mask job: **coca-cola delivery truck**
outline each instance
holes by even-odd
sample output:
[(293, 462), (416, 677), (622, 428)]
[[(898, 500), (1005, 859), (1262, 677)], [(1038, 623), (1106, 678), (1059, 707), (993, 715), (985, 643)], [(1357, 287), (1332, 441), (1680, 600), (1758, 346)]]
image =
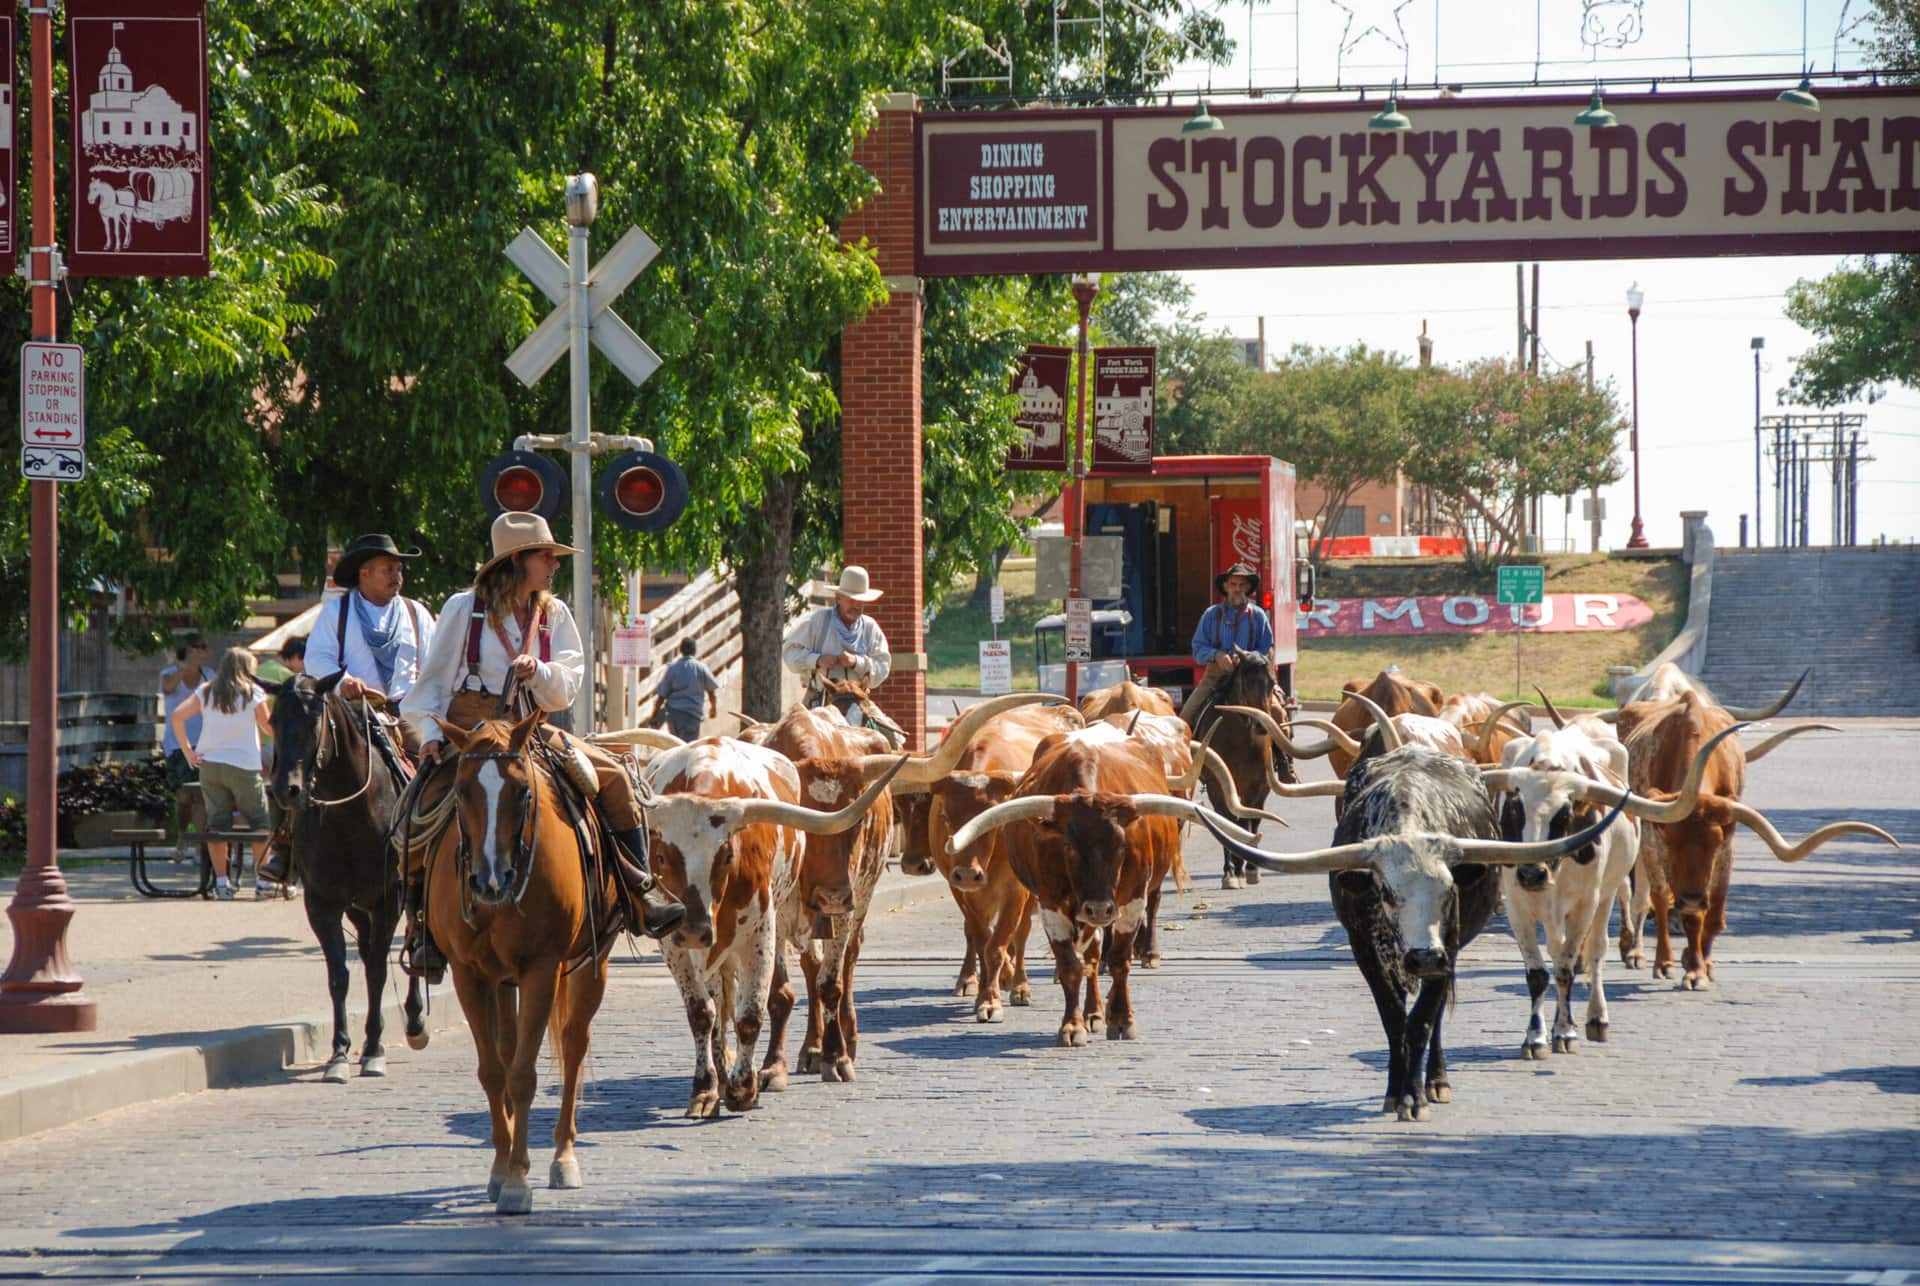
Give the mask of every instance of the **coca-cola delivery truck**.
[[(1297, 650), (1294, 599), (1311, 596), (1310, 565), (1297, 557), (1294, 523), (1294, 472), (1292, 466), (1267, 456), (1158, 456), (1150, 473), (1090, 474), (1085, 483), (1086, 536), (1118, 536), (1122, 542), (1121, 597), (1095, 600), (1094, 662), (1121, 657), (1136, 679), (1185, 694), (1198, 677), (1189, 647), (1202, 613), (1216, 600), (1215, 577), (1239, 561), (1260, 570), (1259, 602), (1273, 621), (1275, 666), (1281, 687), (1292, 697)], [(1044, 680), (1064, 656), (1064, 621), (1055, 615), (1039, 623), (1035, 652)], [(1082, 678), (1081, 691), (1098, 686)]]

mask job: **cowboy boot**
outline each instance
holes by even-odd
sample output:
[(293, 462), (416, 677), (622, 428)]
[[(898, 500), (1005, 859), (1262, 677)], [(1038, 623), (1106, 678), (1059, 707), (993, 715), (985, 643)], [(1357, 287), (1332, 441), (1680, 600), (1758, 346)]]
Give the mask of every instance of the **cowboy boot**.
[(274, 843), (265, 859), (256, 872), (257, 879), (281, 885), (287, 884), (290, 872), (290, 855), (286, 847), (280, 843)]
[(681, 902), (661, 886), (651, 873), (648, 861), (649, 846), (643, 828), (637, 827), (610, 831), (616, 843), (615, 867), (622, 884), (641, 906), (641, 930), (651, 938), (659, 939), (671, 932), (684, 918), (685, 908)]
[(406, 929), (404, 944), (405, 966), (408, 974), (420, 976), (430, 985), (440, 985), (444, 980), (447, 961), (428, 931), (423, 908), (423, 881), (407, 883), (403, 900), (403, 917)]

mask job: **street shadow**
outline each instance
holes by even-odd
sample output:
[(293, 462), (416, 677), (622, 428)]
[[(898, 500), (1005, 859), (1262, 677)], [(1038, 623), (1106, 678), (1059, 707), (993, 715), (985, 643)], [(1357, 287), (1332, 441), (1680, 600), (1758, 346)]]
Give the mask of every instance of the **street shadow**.
[(1035, 1024), (1021, 1025), (1014, 1018), (1003, 1024), (982, 1024), (975, 1022), (970, 1013), (952, 1023), (954, 1030), (947, 1034), (892, 1037), (878, 1043), (893, 1054), (944, 1062), (999, 1058), (1022, 1058), (1038, 1050), (1053, 1048), (1059, 1017), (1059, 1005), (1054, 1005)]
[(228, 940), (190, 951), (156, 952), (146, 958), (158, 962), (183, 963), (213, 963), (248, 960), (312, 958), (319, 968), (322, 960), (317, 943), (309, 938), (304, 940), (282, 937), (248, 937)]
[[(592, 1076), (583, 1079), (577, 1118), (582, 1148), (597, 1134), (622, 1134), (664, 1125), (666, 1116), (678, 1117), (686, 1108), (691, 1085), (691, 1075)], [(548, 1077), (544, 1069), (530, 1114), (531, 1138), (537, 1141), (550, 1140), (557, 1120), (561, 1086), (557, 1072)], [(458, 1138), (491, 1144), (491, 1119), (478, 1085), (474, 1086), (473, 1108), (447, 1114), (444, 1118), (447, 1130)]]
[[(1839, 809), (1775, 807), (1761, 810), (1789, 842), (1794, 842), (1822, 826), (1841, 821), (1862, 821), (1882, 828), (1908, 849), (1920, 844), (1920, 808), (1847, 808)], [(1860, 869), (1880, 869), (1889, 874), (1912, 875), (1911, 856), (1868, 836), (1844, 836), (1818, 848), (1807, 861)], [(1750, 851), (1759, 862), (1774, 860), (1763, 842), (1743, 828), (1737, 841), (1743, 861)]]
[(1741, 882), (1738, 865), (1728, 897), (1726, 937), (1793, 937), (1817, 934), (1877, 935), (1901, 941), (1920, 933), (1920, 880), (1878, 884), (1869, 892), (1853, 880), (1808, 878)]
[(1743, 1078), (1739, 1084), (1767, 1087), (1804, 1087), (1827, 1083), (1858, 1083), (1871, 1084), (1885, 1094), (1920, 1095), (1920, 1066), (1904, 1065), (1851, 1068), (1816, 1074), (1788, 1076)]

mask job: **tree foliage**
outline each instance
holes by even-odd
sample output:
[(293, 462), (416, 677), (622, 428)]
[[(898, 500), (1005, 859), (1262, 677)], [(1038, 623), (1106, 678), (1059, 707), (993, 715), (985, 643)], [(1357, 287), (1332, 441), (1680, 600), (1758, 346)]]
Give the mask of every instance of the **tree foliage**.
[[(1849, 261), (1823, 279), (1798, 281), (1788, 294), (1786, 315), (1816, 336), (1814, 345), (1798, 358), (1785, 395), (1793, 401), (1826, 408), (1855, 400), (1890, 382), (1920, 388), (1920, 255), (1894, 255)], [(1874, 31), (1871, 47), (1878, 66), (1904, 70), (1920, 66), (1920, 0), (1872, 0)]]
[(1623, 474), (1614, 446), (1626, 425), (1610, 383), (1589, 389), (1580, 367), (1537, 376), (1502, 359), (1486, 359), (1457, 370), (1435, 369), (1417, 381), (1405, 413), (1411, 448), (1401, 466), (1409, 482), (1435, 490), (1443, 516), (1467, 533), (1469, 560), (1480, 560), (1493, 547), (1522, 548), (1522, 508), (1531, 497), (1567, 494), (1617, 480)]

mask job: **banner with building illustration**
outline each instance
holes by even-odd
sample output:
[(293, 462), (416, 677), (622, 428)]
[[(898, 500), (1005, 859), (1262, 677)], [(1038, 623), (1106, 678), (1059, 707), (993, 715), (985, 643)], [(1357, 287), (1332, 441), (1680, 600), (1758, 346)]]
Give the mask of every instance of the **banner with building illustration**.
[(70, 114), (73, 231), (68, 265), (75, 274), (117, 276), (205, 275), (209, 270), (207, 211), (207, 65), (204, 0), (69, 0), (67, 29), (73, 105)]
[(1153, 467), (1156, 363), (1155, 347), (1106, 347), (1094, 351), (1093, 381), (1092, 470), (1095, 474), (1150, 473)]
[(1067, 410), (1071, 349), (1046, 345), (1030, 345), (1017, 365), (1011, 381), (1011, 391), (1021, 400), (1015, 422), (1025, 433), (1024, 443), (1009, 451), (1005, 466), (1008, 471), (1066, 471), (1068, 463), (1067, 434)]

